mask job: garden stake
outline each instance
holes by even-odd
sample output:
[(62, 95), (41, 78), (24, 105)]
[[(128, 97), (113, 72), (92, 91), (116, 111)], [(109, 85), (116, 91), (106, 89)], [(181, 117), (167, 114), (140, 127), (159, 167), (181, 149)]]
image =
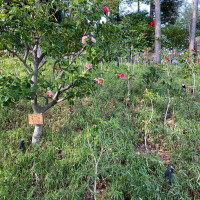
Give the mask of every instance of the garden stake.
[(176, 170), (170, 165), (166, 171), (164, 177), (169, 177), (169, 183), (171, 186), (172, 182), (172, 173)]
[(186, 89), (186, 88), (185, 84), (182, 84), (182, 88)]
[(20, 142), (20, 149), (23, 153), (26, 149), (25, 148), (24, 142), (24, 139), (21, 139)]

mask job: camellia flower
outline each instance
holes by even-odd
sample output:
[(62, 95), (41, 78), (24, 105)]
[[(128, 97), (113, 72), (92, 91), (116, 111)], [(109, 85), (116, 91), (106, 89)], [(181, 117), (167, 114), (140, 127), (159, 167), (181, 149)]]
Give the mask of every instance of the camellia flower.
[(170, 73), (169, 77), (172, 78), (172, 75)]
[(0, 55), (4, 52), (0, 51)]
[(176, 52), (174, 51), (176, 50), (172, 50), (172, 53)]
[(62, 70), (59, 70), (59, 73), (62, 73)]
[(92, 42), (96, 43), (96, 39), (92, 37), (91, 40)]
[(94, 80), (98, 82), (99, 85), (103, 85), (104, 83), (104, 79), (102, 78), (97, 78), (99, 79), (95, 78)]
[(199, 147), (196, 149), (200, 150), (200, 147)]
[(197, 62), (200, 62), (200, 59), (198, 58), (197, 57)]
[(151, 50), (151, 47), (150, 47), (147, 49)]
[(158, 67), (158, 65), (155, 66)]
[(5, 41), (5, 38), (2, 38), (3, 41)]
[(191, 51), (194, 51), (194, 49), (191, 49)]
[(166, 59), (167, 62), (170, 60), (168, 56)]
[(54, 96), (55, 94), (50, 90), (48, 90), (47, 93), (49, 96)]
[(180, 55), (180, 53), (177, 54)]
[(86, 63), (86, 67), (87, 69), (91, 69), (93, 67), (92, 64)]
[(88, 43), (84, 40), (89, 36), (83, 36), (82, 39), (82, 44), (86, 44)]
[(124, 79), (125, 78), (125, 74), (121, 74), (120, 77), (120, 79)]
[(98, 78), (98, 83), (99, 85), (103, 85), (104, 83), (104, 79), (102, 78)]
[(133, 76), (135, 76), (135, 73), (133, 73)]
[(103, 9), (106, 13), (107, 16), (109, 12), (109, 9), (106, 5), (104, 8), (103, 6)]
[(97, 128), (97, 125), (93, 125), (93, 128)]
[(150, 24), (150, 26), (154, 26), (155, 29), (155, 19), (153, 19), (153, 20)]

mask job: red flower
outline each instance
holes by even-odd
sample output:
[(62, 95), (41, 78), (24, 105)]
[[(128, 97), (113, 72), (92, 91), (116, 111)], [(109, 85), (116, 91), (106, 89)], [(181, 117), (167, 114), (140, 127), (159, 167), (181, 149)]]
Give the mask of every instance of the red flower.
[(153, 20), (150, 24), (150, 26), (154, 26), (155, 29), (155, 19), (153, 19)]
[(168, 56), (166, 59), (167, 62), (170, 60)]
[(170, 73), (169, 77), (172, 78), (172, 75)]
[(97, 128), (97, 125), (93, 125), (93, 128)]
[(103, 6), (103, 9), (106, 13), (107, 16), (109, 12), (109, 9), (106, 5), (104, 8)]
[(191, 49), (191, 51), (194, 51), (194, 49)]
[(197, 62), (200, 62), (200, 59), (198, 58), (197, 57)]
[(62, 73), (62, 70), (59, 70), (59, 73)]
[(4, 52), (0, 51), (0, 55)]
[(125, 78), (125, 74), (121, 74), (120, 77), (120, 79), (124, 79)]
[(196, 149), (200, 150), (200, 147), (199, 147)]
[(5, 38), (2, 38), (2, 41), (5, 41)]

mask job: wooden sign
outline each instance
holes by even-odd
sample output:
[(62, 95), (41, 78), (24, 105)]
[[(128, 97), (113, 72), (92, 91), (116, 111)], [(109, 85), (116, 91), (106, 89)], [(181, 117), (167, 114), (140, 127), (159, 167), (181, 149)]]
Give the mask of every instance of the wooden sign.
[(43, 114), (39, 113), (37, 114), (29, 114), (28, 116), (29, 124), (35, 125), (39, 124), (43, 124), (44, 122)]

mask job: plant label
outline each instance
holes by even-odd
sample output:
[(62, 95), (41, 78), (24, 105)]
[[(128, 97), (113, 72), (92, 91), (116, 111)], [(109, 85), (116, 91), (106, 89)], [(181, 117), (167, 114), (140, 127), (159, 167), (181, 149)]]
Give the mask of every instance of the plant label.
[(43, 114), (37, 113), (39, 114), (29, 114), (28, 116), (29, 124), (34, 125), (43, 124), (44, 122)]

